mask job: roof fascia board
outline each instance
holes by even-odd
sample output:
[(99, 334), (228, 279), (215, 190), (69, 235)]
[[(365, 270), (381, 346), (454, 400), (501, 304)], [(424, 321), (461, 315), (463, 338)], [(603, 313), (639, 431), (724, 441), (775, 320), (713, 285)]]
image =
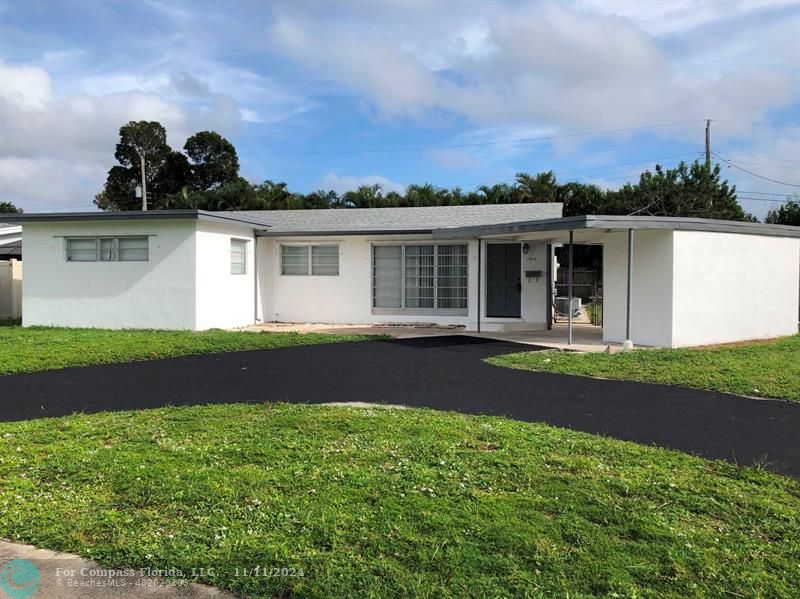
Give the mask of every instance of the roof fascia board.
[(186, 220), (200, 220), (245, 225), (266, 230), (270, 226), (262, 221), (237, 216), (198, 210), (154, 210), (152, 211), (97, 212), (34, 213), (27, 213), (3, 215), (3, 221), (7, 223), (68, 222), (117, 221)]
[(384, 235), (429, 235), (435, 232), (431, 229), (409, 229), (407, 230), (332, 230), (326, 231), (314, 230), (292, 231), (275, 231), (269, 230), (259, 231), (255, 234), (260, 237), (298, 237), (321, 236), (333, 237), (338, 236), (361, 236)]
[(587, 228), (587, 222), (595, 217), (589, 216), (576, 216), (548, 219), (529, 220), (498, 224), (463, 227), (441, 228), (433, 231), (434, 237), (443, 239), (456, 238), (472, 238), (487, 235), (515, 235), (530, 232), (565, 231)]
[(518, 235), (527, 233), (576, 230), (583, 229), (625, 230), (629, 229), (640, 230), (651, 229), (733, 233), (785, 237), (800, 238), (800, 227), (747, 222), (692, 218), (588, 215), (535, 221), (521, 221), (514, 223), (468, 227), (447, 228), (434, 230), (434, 238), (479, 237), (493, 235)]

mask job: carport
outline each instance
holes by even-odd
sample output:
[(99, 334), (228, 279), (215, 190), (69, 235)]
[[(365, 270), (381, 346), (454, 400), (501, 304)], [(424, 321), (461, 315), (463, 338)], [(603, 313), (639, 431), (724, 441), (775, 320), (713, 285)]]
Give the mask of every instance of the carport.
[[(797, 332), (798, 282), (800, 275), (800, 229), (780, 225), (687, 218), (635, 216), (595, 216), (591, 215), (472, 227), (453, 227), (434, 231), (434, 239), (478, 239), (478, 264), (489, 243), (501, 240), (524, 244), (548, 244), (548, 263), (552, 269), (552, 247), (557, 244), (566, 244), (571, 255), (575, 244), (599, 244), (603, 246), (603, 278), (604, 296), (603, 341), (631, 348), (635, 345), (674, 347), (730, 342), (790, 335)], [(475, 284), (479, 303), (486, 300), (487, 276), (479, 271)], [(575, 331), (570, 313), (566, 329), (566, 343), (572, 345)], [(570, 258), (568, 296), (572, 299), (572, 262)], [(547, 280), (552, 283), (552, 272), (547, 272)], [(478, 332), (482, 312), (479, 306)]]

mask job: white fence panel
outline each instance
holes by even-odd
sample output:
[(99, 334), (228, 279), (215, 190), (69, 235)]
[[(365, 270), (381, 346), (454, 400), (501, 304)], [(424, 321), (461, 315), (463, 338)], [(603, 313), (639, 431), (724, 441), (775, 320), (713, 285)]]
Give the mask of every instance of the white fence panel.
[(4, 260), (0, 261), (0, 320), (13, 319), (17, 319), (21, 317), (22, 297), (22, 262), (13, 259), (8, 261)]

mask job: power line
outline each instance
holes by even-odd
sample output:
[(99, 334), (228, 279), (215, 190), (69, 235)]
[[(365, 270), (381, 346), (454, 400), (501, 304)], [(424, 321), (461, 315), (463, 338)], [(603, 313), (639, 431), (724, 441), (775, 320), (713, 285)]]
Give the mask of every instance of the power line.
[(727, 164), (752, 176), (773, 182), (779, 184), (794, 187), (800, 188), (800, 185), (795, 184), (777, 180), (772, 178), (757, 174), (742, 167), (737, 165), (729, 160), (726, 159), (715, 153), (713, 155), (722, 160)]
[(778, 158), (755, 154), (743, 152), (732, 151), (728, 151), (727, 154), (735, 156), (742, 156), (746, 158), (754, 158), (762, 160), (800, 164), (800, 160), (795, 160), (782, 158)]
[(753, 122), (733, 120), (716, 119), (711, 119), (715, 122), (720, 123), (745, 124), (746, 125), (768, 127), (776, 129), (800, 129), (800, 125), (789, 124), (787, 125), (778, 125), (770, 123), (758, 122)]
[(743, 164), (755, 166), (759, 167), (763, 170), (767, 170), (792, 171), (800, 173), (800, 165), (796, 165), (788, 166), (790, 165), (772, 164), (767, 164), (763, 162), (759, 162), (746, 160), (736, 159), (737, 164)]
[(792, 200), (786, 199), (764, 198), (758, 198), (739, 196), (737, 194), (737, 200), (755, 201), (775, 203), (787, 203)]
[(784, 197), (788, 194), (784, 193), (767, 192), (755, 191), (741, 191), (740, 193), (746, 194), (761, 195), (777, 196)]
[(536, 137), (455, 144), (397, 148), (379, 148), (355, 150), (340, 150), (301, 152), (254, 152), (240, 153), (240, 155), (298, 156), (325, 155), (343, 155), (377, 153), (412, 152), (442, 149), (454, 149), (489, 146), (493, 145), (525, 143), (588, 136), (603, 135), (635, 131), (658, 128), (671, 127), (702, 122), (702, 119), (697, 120), (649, 125), (634, 127), (592, 131), (576, 133)]

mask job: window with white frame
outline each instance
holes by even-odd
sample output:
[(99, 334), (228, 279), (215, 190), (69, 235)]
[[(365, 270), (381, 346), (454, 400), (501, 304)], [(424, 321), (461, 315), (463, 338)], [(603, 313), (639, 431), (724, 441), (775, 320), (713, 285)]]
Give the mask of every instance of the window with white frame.
[(281, 275), (294, 275), (335, 276), (339, 274), (339, 244), (283, 244), (281, 248)]
[(66, 261), (75, 262), (88, 262), (101, 261), (105, 262), (128, 261), (149, 261), (149, 239), (145, 236), (122, 236), (116, 237), (104, 236), (102, 237), (83, 237), (65, 238), (65, 253)]
[(230, 260), (231, 274), (238, 275), (246, 274), (247, 270), (247, 240), (232, 238), (230, 244)]
[(373, 309), (393, 309), (417, 311), (436, 310), (464, 312), (467, 308), (467, 244), (411, 244), (393, 245), (375, 244), (372, 249)]

